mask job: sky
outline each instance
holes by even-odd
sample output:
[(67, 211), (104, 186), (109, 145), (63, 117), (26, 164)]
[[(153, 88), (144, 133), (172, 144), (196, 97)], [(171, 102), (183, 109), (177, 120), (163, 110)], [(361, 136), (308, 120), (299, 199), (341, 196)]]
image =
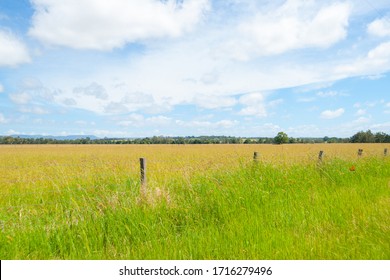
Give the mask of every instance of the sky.
[(0, 135), (94, 135), (98, 137), (126, 137), (218, 135), (249, 137), (273, 137), (281, 130), (293, 137), (349, 137), (361, 130), (390, 133), (390, 0), (347, 0), (343, 1), (321, 0), (173, 0), (0, 0)]

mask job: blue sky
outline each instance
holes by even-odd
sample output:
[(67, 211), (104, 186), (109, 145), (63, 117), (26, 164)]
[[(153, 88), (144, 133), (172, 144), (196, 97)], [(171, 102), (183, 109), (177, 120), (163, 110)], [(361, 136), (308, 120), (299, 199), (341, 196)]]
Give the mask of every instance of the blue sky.
[(78, 134), (105, 137), (141, 137), (157, 135), (174, 136), (207, 135), (258, 136), (274, 137), (281, 130), (294, 137), (320, 137), (327, 136), (348, 137), (361, 130), (390, 132), (390, 0), (323, 1), (307, 0), (266, 1), (262, 0), (141, 0), (30, 0), (0, 0), (0, 135), (23, 134), (61, 135)]

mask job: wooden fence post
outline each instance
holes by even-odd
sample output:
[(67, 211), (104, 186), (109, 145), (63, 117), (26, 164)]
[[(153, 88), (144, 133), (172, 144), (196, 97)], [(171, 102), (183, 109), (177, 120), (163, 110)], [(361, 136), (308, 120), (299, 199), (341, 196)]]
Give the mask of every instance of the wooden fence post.
[(318, 159), (321, 163), (322, 162), (324, 154), (324, 151), (321, 150), (319, 153)]
[(386, 147), (384, 150), (384, 156), (387, 156), (388, 150)]
[(254, 152), (253, 158), (254, 162), (257, 162), (258, 160), (258, 156), (259, 156), (258, 152)]
[(360, 158), (363, 154), (363, 149), (359, 149), (358, 151), (358, 155)]
[(140, 158), (140, 176), (141, 186), (145, 186), (146, 184), (146, 159), (144, 158)]

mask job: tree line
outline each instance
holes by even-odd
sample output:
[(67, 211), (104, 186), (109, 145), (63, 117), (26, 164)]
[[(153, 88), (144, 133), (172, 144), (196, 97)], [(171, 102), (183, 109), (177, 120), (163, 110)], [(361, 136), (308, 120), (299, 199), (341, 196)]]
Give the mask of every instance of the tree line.
[(289, 137), (285, 132), (280, 132), (274, 137), (252, 137), (216, 136), (192, 136), (180, 137), (158, 136), (139, 138), (110, 138), (92, 139), (88, 137), (77, 139), (55, 139), (39, 137), (41, 138), (29, 138), (13, 136), (0, 136), (0, 144), (268, 144), (321, 143), (390, 143), (390, 135), (383, 132), (372, 133), (370, 129), (366, 131), (361, 131), (348, 138), (330, 137), (326, 136), (322, 138), (314, 138), (310, 137), (304, 138), (299, 138)]

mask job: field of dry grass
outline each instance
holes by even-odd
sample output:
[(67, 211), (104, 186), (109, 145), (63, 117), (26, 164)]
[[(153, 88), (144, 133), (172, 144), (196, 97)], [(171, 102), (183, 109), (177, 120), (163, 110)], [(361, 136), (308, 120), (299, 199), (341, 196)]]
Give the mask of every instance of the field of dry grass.
[(354, 161), (358, 160), (357, 153), (359, 148), (364, 150), (363, 157), (381, 157), (387, 144), (320, 144), (266, 145), (235, 145), (230, 145), (34, 145), (0, 146), (0, 170), (2, 174), (0, 181), (0, 186), (20, 185), (22, 187), (34, 186), (43, 181), (54, 184), (58, 181), (64, 184), (78, 178), (85, 180), (91, 180), (95, 177), (108, 175), (115, 178), (133, 177), (139, 175), (139, 158), (144, 157), (148, 162), (149, 177), (158, 179), (174, 176), (184, 176), (209, 170), (228, 170), (241, 164), (251, 162), (255, 151), (259, 153), (259, 161), (283, 166), (297, 163), (306, 164), (317, 164), (319, 150), (325, 151), (324, 160), (340, 159)]

